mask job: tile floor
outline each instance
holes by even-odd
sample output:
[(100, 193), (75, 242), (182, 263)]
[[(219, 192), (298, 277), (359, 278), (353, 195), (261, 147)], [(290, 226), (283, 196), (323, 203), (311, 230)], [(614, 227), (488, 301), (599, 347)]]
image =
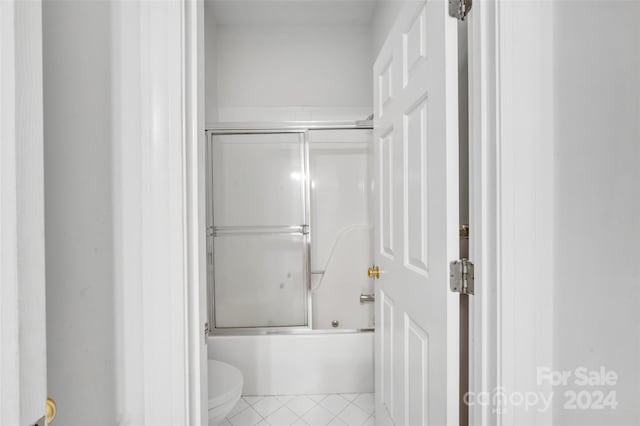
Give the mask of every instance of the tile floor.
[(374, 410), (374, 398), (372, 393), (360, 394), (285, 395), (275, 396), (243, 396), (221, 425), (227, 426), (270, 425), (275, 426), (296, 425), (323, 426), (327, 425), (336, 426), (349, 426), (362, 425), (371, 426), (375, 425)]

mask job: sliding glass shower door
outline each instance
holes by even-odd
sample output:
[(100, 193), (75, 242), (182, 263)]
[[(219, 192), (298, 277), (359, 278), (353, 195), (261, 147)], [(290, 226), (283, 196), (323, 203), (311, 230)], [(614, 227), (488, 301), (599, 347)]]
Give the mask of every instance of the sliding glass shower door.
[(217, 134), (210, 134), (208, 147), (210, 196), (209, 211), (209, 246), (213, 254), (210, 266), (214, 297), (213, 315), (215, 329), (296, 326), (308, 326), (309, 294), (309, 226), (306, 147), (304, 133), (277, 133)]

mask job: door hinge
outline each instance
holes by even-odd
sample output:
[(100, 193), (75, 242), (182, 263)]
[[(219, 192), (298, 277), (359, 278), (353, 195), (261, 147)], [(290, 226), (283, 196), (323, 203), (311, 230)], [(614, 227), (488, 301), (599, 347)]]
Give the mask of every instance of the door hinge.
[(472, 295), (474, 294), (474, 264), (467, 259), (458, 259), (450, 262), (450, 291), (458, 293)]
[(472, 6), (472, 0), (449, 0), (449, 6), (448, 8), (449, 16), (457, 19), (463, 21), (470, 11)]
[(209, 322), (205, 322), (204, 327), (204, 334), (205, 338), (208, 337), (209, 334), (211, 330), (210, 329)]

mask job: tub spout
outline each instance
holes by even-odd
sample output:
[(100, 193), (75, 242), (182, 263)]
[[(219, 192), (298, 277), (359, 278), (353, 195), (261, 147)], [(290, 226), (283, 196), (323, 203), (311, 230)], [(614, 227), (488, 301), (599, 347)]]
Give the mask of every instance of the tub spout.
[(361, 293), (360, 298), (360, 303), (371, 303), (375, 301), (375, 294), (365, 294)]

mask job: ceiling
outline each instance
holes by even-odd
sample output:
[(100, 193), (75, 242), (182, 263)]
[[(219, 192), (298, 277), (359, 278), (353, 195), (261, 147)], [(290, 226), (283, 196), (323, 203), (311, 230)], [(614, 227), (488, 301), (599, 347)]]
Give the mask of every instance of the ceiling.
[(208, 5), (212, 3), (217, 23), (225, 25), (252, 24), (271, 25), (277, 24), (298, 25), (370, 25), (377, 0), (205, 0)]

